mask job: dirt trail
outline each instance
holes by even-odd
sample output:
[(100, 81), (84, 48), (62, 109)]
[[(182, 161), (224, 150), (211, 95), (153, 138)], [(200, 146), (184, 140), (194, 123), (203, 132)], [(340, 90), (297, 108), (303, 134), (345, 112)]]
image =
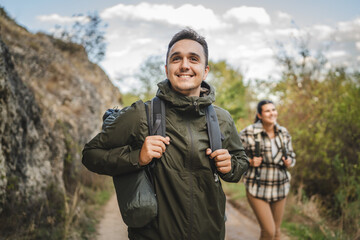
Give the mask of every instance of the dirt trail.
[(127, 227), (123, 222), (118, 206), (116, 196), (114, 193), (106, 205), (104, 209), (104, 212), (103, 217), (100, 222), (98, 228), (98, 240), (128, 240), (127, 229)]
[[(260, 234), (260, 230), (257, 223), (252, 220), (241, 213), (236, 209), (227, 201), (226, 213), (227, 217), (226, 228), (226, 240), (245, 240), (258, 239)], [(127, 240), (127, 227), (123, 222), (117, 204), (116, 195), (113, 195), (107, 204), (104, 209), (104, 216), (101, 220), (98, 227), (98, 240)]]
[(243, 214), (238, 210), (228, 201), (227, 200), (226, 207), (226, 213), (227, 217), (226, 226), (226, 240), (250, 240), (255, 239), (253, 240), (259, 239), (260, 233), (260, 229), (258, 223)]

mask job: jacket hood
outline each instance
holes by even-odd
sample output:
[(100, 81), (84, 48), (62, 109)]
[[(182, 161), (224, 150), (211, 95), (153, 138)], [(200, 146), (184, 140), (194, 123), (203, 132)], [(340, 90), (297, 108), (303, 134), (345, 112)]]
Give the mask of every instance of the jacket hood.
[(156, 95), (160, 98), (180, 111), (192, 111), (196, 112), (200, 115), (205, 115), (205, 108), (211, 104), (215, 101), (215, 89), (205, 81), (202, 81), (201, 85), (201, 89), (200, 96), (185, 96), (177, 92), (172, 89), (170, 81), (167, 79), (158, 84), (158, 90)]

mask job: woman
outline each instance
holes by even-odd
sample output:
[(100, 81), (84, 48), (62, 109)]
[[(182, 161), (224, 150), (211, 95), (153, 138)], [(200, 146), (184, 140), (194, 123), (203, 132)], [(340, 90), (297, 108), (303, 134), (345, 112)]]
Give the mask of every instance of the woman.
[(280, 227), (284, 210), (286, 198), (290, 188), (290, 174), (287, 169), (294, 166), (296, 161), (291, 142), (291, 136), (285, 128), (277, 124), (277, 111), (272, 101), (264, 100), (258, 103), (256, 116), (254, 124), (247, 127), (240, 132), (241, 139), (249, 158), (250, 166), (245, 176), (245, 183), (247, 196), (249, 203), (253, 210), (257, 218), (261, 228), (261, 234), (260, 239), (280, 239)]

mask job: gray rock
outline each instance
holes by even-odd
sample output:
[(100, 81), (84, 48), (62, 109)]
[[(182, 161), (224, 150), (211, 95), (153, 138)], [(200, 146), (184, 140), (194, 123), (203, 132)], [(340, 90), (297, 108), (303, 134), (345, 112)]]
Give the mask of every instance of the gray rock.
[(60, 202), (66, 200), (66, 195), (73, 192), (80, 178), (81, 170), (81, 151), (85, 143), (89, 141), (101, 127), (103, 112), (108, 108), (118, 105), (121, 98), (119, 91), (111, 82), (102, 69), (97, 65), (90, 62), (83, 48), (78, 45), (66, 50), (66, 43), (59, 44), (58, 40), (44, 34), (33, 34), (0, 16), (0, 166), (0, 217), (5, 219), (11, 215), (22, 213), (25, 219), (32, 214), (42, 215), (38, 208), (49, 205), (54, 198)]

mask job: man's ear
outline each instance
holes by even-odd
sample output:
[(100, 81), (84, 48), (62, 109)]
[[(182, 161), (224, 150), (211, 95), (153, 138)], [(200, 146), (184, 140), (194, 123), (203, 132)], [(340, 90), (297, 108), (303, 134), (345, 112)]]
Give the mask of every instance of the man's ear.
[(208, 74), (210, 70), (210, 68), (208, 64), (205, 68), (205, 72), (203, 80), (205, 80), (206, 79)]
[(262, 119), (260, 114), (258, 113), (257, 112), (257, 117), (261, 120)]
[(168, 76), (168, 72), (167, 65), (165, 65), (165, 71), (167, 78)]

